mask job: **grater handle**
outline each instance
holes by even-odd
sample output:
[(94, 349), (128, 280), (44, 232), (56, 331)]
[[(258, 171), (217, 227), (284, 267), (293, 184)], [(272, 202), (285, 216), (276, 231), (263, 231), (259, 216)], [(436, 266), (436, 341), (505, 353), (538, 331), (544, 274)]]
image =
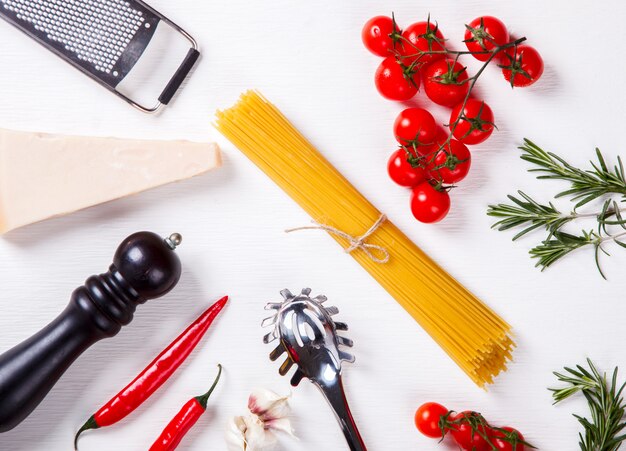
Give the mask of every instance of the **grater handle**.
[(187, 76), (190, 72), (200, 56), (200, 52), (196, 48), (191, 48), (177, 71), (164, 89), (159, 98), (159, 102), (167, 106), (178, 90)]

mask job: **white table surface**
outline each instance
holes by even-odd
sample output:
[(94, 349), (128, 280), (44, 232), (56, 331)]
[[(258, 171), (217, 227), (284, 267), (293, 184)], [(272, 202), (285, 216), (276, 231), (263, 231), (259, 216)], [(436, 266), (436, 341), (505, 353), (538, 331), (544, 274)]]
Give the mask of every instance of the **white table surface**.
[[(562, 185), (534, 181), (515, 146), (526, 136), (582, 165), (598, 145), (612, 161), (623, 150), (626, 60), (619, 54), (626, 35), (624, 2), (542, 1), (511, 2), (319, 1), (246, 1), (152, 0), (151, 4), (187, 27), (203, 46), (203, 60), (170, 109), (157, 118), (136, 112), (9, 26), (0, 23), (0, 127), (90, 135), (219, 141), (224, 151), (224, 167), (208, 175), (18, 230), (0, 240), (0, 350), (7, 349), (40, 329), (63, 308), (73, 288), (91, 274), (105, 270), (120, 239), (144, 228), (165, 234), (178, 230), (185, 238), (179, 252), (185, 269), (179, 287), (165, 298), (141, 306), (133, 323), (114, 338), (97, 344), (76, 362), (38, 409), (19, 428), (0, 436), (0, 450), (70, 450), (73, 433), (88, 415), (126, 383), (210, 302), (227, 293), (233, 300), (198, 349), (163, 389), (122, 424), (83, 436), (81, 450), (144, 450), (185, 400), (203, 391), (213, 378), (217, 361), (225, 366), (224, 378), (211, 400), (209, 412), (181, 445), (181, 449), (224, 449), (222, 435), (227, 418), (245, 412), (247, 395), (257, 385), (288, 394), (289, 382), (267, 358), (271, 347), (261, 344), (264, 302), (280, 300), (279, 289), (310, 287), (329, 296), (351, 328), (357, 363), (345, 368), (345, 383), (353, 411), (370, 450), (452, 449), (421, 436), (413, 426), (413, 412), (422, 402), (435, 400), (455, 410), (475, 409), (497, 424), (517, 426), (540, 450), (576, 451), (578, 426), (571, 412), (587, 413), (580, 399), (554, 408), (547, 387), (555, 384), (551, 371), (592, 358), (605, 370), (624, 364), (625, 252), (620, 249), (604, 260), (608, 283), (597, 275), (590, 250), (580, 251), (544, 273), (535, 269), (526, 252), (539, 236), (512, 243), (511, 234), (492, 231), (485, 207), (520, 188), (544, 201)], [(310, 232), (285, 236), (283, 229), (310, 221), (301, 209), (210, 126), (215, 109), (230, 106), (242, 90), (257, 87), (276, 103), (350, 180), (432, 257), (514, 326), (518, 345), (512, 365), (487, 392), (476, 387), (398, 304), (325, 234)], [(512, 91), (495, 68), (487, 70), (477, 89), (494, 110), (499, 129), (487, 143), (475, 147), (472, 173), (453, 194), (452, 214), (439, 225), (420, 225), (410, 215), (407, 192), (389, 182), (384, 164), (395, 145), (390, 127), (403, 105), (381, 99), (372, 83), (378, 60), (362, 47), (359, 32), (367, 18), (393, 10), (401, 25), (424, 19), (429, 10), (453, 45), (460, 48), (465, 23), (482, 13), (499, 16), (516, 36), (526, 35), (546, 60), (545, 74), (536, 87)], [(344, 449), (343, 437), (321, 395), (305, 382), (292, 393), (293, 416), (300, 442), (281, 437), (282, 450)], [(428, 106), (442, 124), (447, 114), (418, 97), (416, 104)], [(476, 72), (478, 62), (468, 58), (469, 71)]]

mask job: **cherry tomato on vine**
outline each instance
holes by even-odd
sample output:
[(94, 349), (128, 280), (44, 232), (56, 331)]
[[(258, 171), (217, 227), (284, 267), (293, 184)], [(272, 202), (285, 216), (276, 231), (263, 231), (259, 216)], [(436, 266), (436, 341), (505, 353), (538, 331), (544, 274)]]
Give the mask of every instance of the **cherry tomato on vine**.
[(450, 207), (450, 198), (448, 192), (443, 189), (437, 189), (427, 181), (424, 181), (413, 188), (411, 199), (411, 209), (412, 213), (417, 220), (424, 223), (433, 223), (441, 220), (448, 214)]
[(438, 150), (431, 164), (432, 169), (430, 171), (433, 178), (446, 184), (454, 184), (459, 182), (465, 178), (470, 170), (471, 162), (471, 155), (469, 149), (462, 143), (452, 138), (449, 143), (444, 146), (441, 150)]
[(394, 135), (397, 141), (402, 145), (416, 144), (417, 146), (422, 145), (429, 145), (434, 143), (437, 133), (437, 125), (434, 118), (430, 112), (422, 108), (409, 108), (402, 111), (397, 117), (394, 123)]
[(429, 21), (420, 22), (412, 24), (403, 31), (402, 35), (403, 39), (399, 45), (400, 53), (404, 56), (403, 61), (407, 66), (417, 61), (416, 65), (423, 66), (431, 62), (445, 57), (445, 53), (424, 54), (420, 53), (431, 51), (443, 52), (445, 39), (437, 25)]
[(492, 444), (494, 445), (496, 450), (501, 451), (524, 451), (525, 447), (524, 443), (517, 443), (525, 441), (523, 435), (515, 429), (507, 426), (503, 426), (505, 427), (499, 428), (507, 432), (503, 432), (499, 430), (493, 430), (490, 434)]
[(417, 93), (420, 84), (419, 71), (409, 68), (399, 61), (393, 56), (389, 56), (382, 61), (377, 70), (375, 76), (375, 83), (378, 90), (381, 95), (389, 100), (404, 101), (411, 99)]
[(530, 46), (522, 44), (505, 50), (504, 54), (501, 59), (501, 64), (502, 72), (506, 80), (510, 82), (512, 87), (525, 87), (533, 84), (542, 76), (544, 69), (544, 65), (543, 60), (538, 51)]
[(447, 408), (437, 403), (429, 402), (420, 406), (415, 413), (415, 424), (418, 430), (424, 435), (431, 438), (442, 438), (442, 432), (439, 426), (439, 419), (448, 412)]
[(447, 139), (448, 135), (445, 131), (440, 125), (436, 125), (435, 140), (430, 144), (415, 146), (414, 148), (420, 156), (425, 157), (425, 164), (428, 165), (428, 162), (433, 159), (435, 155), (440, 149), (443, 144)]
[[(470, 52), (477, 52), (492, 51), (495, 47), (508, 43), (509, 39), (509, 33), (504, 23), (500, 20), (492, 16), (481, 16), (471, 21), (466, 27), (468, 27), (465, 33), (465, 44)], [(490, 53), (474, 53), (473, 57), (481, 61), (485, 61), (489, 59)]]
[(447, 132), (442, 126), (438, 125), (437, 126), (436, 133), (435, 144), (439, 146), (445, 142), (449, 136)]
[(490, 430), (488, 427), (478, 425), (476, 429), (472, 431), (471, 419), (476, 419), (481, 418), (479, 413), (468, 411), (455, 414), (449, 417), (450, 422), (460, 420), (460, 424), (454, 424), (450, 432), (456, 442), (463, 451), (490, 451), (492, 448), (484, 437), (488, 437)]
[(426, 179), (426, 170), (420, 166), (413, 167), (409, 161), (409, 156), (403, 148), (400, 148), (392, 154), (388, 162), (388, 173), (391, 179), (400, 186), (409, 187), (414, 187)]
[(424, 88), (427, 96), (435, 103), (452, 108), (464, 100), (469, 90), (468, 76), (465, 68), (460, 62), (449, 59), (440, 59), (426, 66), (422, 73)]
[(396, 33), (400, 36), (401, 32), (390, 16), (376, 16), (367, 21), (362, 30), (362, 39), (363, 43), (368, 50), (374, 54), (383, 57), (389, 56), (394, 47), (394, 43), (393, 34)]
[[(486, 140), (491, 134), (494, 128), (494, 117), (491, 108), (484, 102), (474, 99), (469, 99), (466, 103), (461, 113), (462, 103), (456, 106), (452, 111), (450, 119), (450, 129), (456, 139), (467, 145), (478, 144)], [(458, 120), (459, 121), (454, 129), (453, 124)]]

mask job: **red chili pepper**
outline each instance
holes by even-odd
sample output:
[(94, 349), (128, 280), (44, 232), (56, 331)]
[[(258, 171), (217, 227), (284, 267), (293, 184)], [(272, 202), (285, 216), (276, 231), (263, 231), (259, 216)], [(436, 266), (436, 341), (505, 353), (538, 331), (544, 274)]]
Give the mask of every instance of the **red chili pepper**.
[(202, 338), (215, 318), (220, 312), (228, 300), (227, 295), (210, 307), (201, 315), (181, 334), (150, 363), (138, 376), (87, 420), (75, 435), (74, 445), (77, 450), (77, 442), (81, 433), (90, 429), (95, 429), (115, 424), (132, 412), (154, 393), (169, 378), (191, 353)]
[(218, 365), (219, 370), (216, 379), (208, 392), (203, 395), (192, 398), (187, 402), (168, 424), (157, 439), (150, 448), (149, 451), (171, 451), (175, 450), (187, 432), (191, 429), (206, 410), (208, 400), (219, 380), (222, 370), (221, 365)]

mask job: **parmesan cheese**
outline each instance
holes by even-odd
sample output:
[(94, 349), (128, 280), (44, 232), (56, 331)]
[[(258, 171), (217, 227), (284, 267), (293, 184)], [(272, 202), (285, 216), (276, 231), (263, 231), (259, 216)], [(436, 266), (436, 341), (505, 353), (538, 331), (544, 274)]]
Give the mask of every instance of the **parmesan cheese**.
[(220, 151), (217, 144), (182, 141), (152, 141), (125, 139), (69, 136), (12, 131), (0, 129), (0, 234), (22, 226), (137, 193), (158, 186), (192, 177), (206, 172), (221, 165)]

